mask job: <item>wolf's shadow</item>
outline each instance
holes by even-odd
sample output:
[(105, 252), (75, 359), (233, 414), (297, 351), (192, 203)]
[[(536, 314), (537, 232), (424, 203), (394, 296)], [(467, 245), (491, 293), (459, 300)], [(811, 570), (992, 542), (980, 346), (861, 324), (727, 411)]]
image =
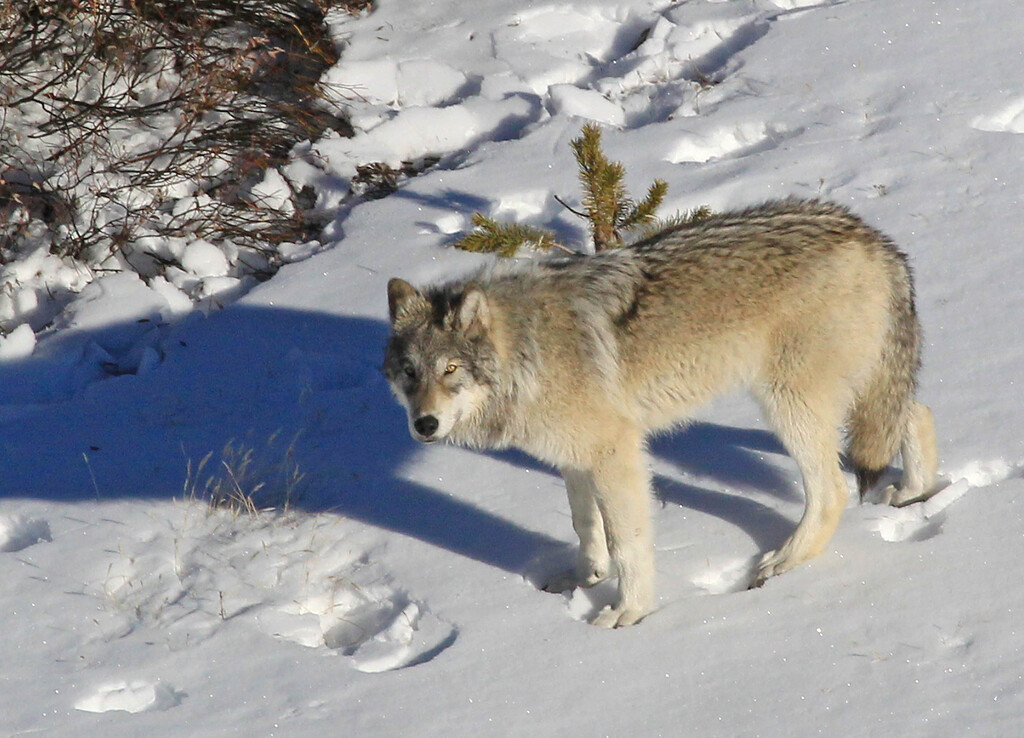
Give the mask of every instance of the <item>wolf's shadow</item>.
[[(406, 479), (403, 472), (417, 453), (428, 453), (409, 438), (403, 412), (394, 402), (378, 370), (388, 326), (380, 320), (237, 305), (205, 318), (194, 318), (175, 326), (136, 321), (77, 336), (61, 345), (41, 346), (33, 357), (0, 365), (0, 496), (65, 501), (170, 498), (203, 491), (198, 462), (212, 452), (204, 473), (213, 473), (229, 441), (263, 454), (289, 454), (299, 468), (313, 473), (304, 481), (304, 494), (289, 501), (293, 507), (314, 512), (330, 511), (377, 527), (401, 533), (513, 573), (525, 574), (536, 557), (565, 547), (572, 534), (566, 524), (566, 541), (528, 528), (526, 523), (491, 513), (435, 487)], [(702, 473), (770, 488), (780, 487), (770, 467), (757, 461), (750, 449), (779, 450), (770, 434), (703, 423), (654, 444), (654, 453)], [(742, 528), (762, 547), (776, 544), (790, 523), (757, 502), (663, 479), (656, 482), (662, 499), (720, 517)], [(515, 464), (538, 466), (522, 454), (500, 454)], [(150, 350), (138, 359), (140, 343)]]

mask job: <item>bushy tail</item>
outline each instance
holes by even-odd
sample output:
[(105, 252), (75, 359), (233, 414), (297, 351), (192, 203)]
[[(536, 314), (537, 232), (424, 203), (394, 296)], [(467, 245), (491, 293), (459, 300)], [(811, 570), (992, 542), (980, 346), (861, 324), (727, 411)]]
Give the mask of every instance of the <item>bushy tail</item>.
[(934, 430), (930, 410), (914, 400), (917, 375), (920, 365), (921, 333), (914, 305), (913, 287), (910, 272), (902, 258), (893, 264), (890, 306), (891, 321), (878, 366), (874, 375), (856, 398), (849, 417), (849, 454), (853, 464), (861, 497), (875, 484), (899, 449), (902, 453), (905, 474), (899, 490), (923, 496), (934, 486), (936, 461)]

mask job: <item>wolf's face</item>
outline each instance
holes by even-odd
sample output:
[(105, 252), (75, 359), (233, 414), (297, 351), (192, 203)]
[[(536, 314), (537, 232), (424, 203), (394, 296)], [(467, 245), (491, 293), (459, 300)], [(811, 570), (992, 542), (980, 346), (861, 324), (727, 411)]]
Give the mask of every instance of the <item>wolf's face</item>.
[(459, 440), (459, 431), (470, 424), (474, 416), (487, 402), (497, 359), (488, 336), (491, 318), (486, 296), (477, 287), (469, 286), (457, 293), (442, 291), (424, 294), (402, 280), (392, 279), (388, 286), (391, 332), (382, 369), (397, 399), (407, 410), (410, 434), (418, 441), (431, 442), (448, 438)]

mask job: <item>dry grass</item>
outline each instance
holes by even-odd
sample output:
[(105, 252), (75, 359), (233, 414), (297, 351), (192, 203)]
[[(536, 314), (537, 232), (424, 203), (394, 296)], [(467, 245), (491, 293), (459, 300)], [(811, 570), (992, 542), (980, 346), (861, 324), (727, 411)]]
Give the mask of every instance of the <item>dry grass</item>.
[(295, 441), (281, 450), (278, 435), (274, 433), (261, 448), (232, 440), (226, 444), (217, 460), (213, 462), (214, 452), (209, 452), (194, 468), (191, 459), (187, 460), (186, 480), (184, 486), (184, 497), (191, 502), (203, 501), (213, 509), (226, 509), (237, 515), (245, 515), (253, 518), (269, 510), (289, 514), (301, 499), (306, 474), (300, 470), (295, 457)]

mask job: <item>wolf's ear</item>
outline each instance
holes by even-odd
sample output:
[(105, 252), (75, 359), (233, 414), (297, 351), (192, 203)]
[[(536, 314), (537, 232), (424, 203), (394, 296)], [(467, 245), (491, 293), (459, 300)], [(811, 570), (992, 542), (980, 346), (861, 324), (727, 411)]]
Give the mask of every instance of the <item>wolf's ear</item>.
[(416, 288), (409, 283), (399, 278), (393, 278), (388, 281), (387, 289), (390, 319), (392, 325), (399, 323), (402, 319), (418, 308), (425, 306), (425, 298)]
[(488, 333), (491, 323), (490, 307), (486, 295), (478, 285), (470, 284), (465, 289), (462, 301), (458, 311), (459, 328), (469, 337), (476, 337)]

